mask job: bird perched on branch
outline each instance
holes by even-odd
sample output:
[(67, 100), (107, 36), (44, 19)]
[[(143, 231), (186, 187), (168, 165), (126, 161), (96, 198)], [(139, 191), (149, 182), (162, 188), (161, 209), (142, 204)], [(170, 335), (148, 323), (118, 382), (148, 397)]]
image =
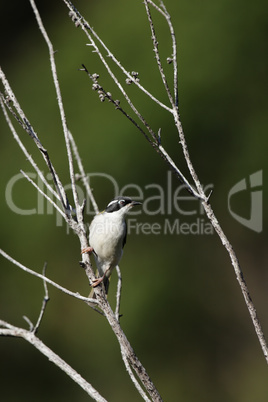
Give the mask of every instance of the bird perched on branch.
[(93, 253), (94, 255), (98, 271), (99, 277), (93, 281), (91, 286), (94, 288), (103, 282), (106, 294), (108, 293), (109, 282), (109, 278), (115, 266), (118, 265), (123, 253), (123, 248), (126, 242), (127, 232), (127, 225), (125, 217), (126, 215), (133, 206), (140, 205), (142, 204), (127, 197), (119, 196), (112, 200), (107, 206), (105, 210), (94, 217), (90, 225), (89, 232), (89, 243), (90, 247), (83, 249), (82, 253)]

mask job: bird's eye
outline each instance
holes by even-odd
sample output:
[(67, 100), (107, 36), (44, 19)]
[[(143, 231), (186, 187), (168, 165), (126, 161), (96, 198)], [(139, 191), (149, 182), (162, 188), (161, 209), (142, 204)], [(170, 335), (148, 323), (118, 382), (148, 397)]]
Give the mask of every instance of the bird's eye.
[(125, 200), (120, 200), (119, 203), (121, 205), (125, 205)]

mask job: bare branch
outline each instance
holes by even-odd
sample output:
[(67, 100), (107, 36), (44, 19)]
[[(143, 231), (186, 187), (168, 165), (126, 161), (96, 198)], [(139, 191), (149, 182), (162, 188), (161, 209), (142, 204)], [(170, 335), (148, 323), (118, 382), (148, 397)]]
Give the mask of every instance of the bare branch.
[[(164, 86), (171, 103), (175, 126), (178, 132), (180, 142), (185, 160), (191, 176), (196, 186), (196, 191), (191, 185), (175, 164), (161, 144), (159, 135), (152, 137), (157, 140), (151, 144), (169, 165), (176, 174), (180, 181), (184, 183), (191, 194), (200, 199), (208, 218), (219, 236), (228, 253), (248, 309), (256, 332), (266, 360), (268, 363), (268, 347), (254, 306), (252, 301), (237, 258), (229, 241), (223, 231), (209, 203), (210, 194), (206, 196), (200, 181), (192, 163), (188, 149), (181, 121), (178, 107), (177, 82), (177, 62), (176, 41), (174, 29), (169, 15), (163, 1), (160, 0), (160, 7), (156, 6), (152, 0), (145, 0), (145, 5), (148, 19), (150, 24), (157, 62)], [(165, 76), (162, 65), (154, 26), (149, 9), (148, 4), (152, 5), (159, 12), (165, 17), (169, 26), (172, 42), (173, 51), (172, 60), (174, 67), (174, 101), (171, 95)], [(103, 43), (88, 23), (84, 19), (74, 7), (69, 0), (63, 0), (78, 19), (83, 30), (89, 38), (93, 47), (98, 54), (101, 60), (107, 69), (114, 82), (118, 85), (118, 81), (111, 72), (107, 64), (89, 32), (94, 36), (108, 53), (108, 55), (125, 73), (125, 70), (110, 51)], [(140, 87), (138, 82), (135, 82), (134, 78), (126, 74), (132, 83), (133, 82), (143, 91), (145, 90)], [(133, 112), (140, 118), (136, 108), (130, 102)], [(160, 106), (169, 111), (171, 110), (158, 102)], [(124, 90), (122, 90), (124, 97), (129, 101)], [(151, 94), (147, 94), (154, 100)]]
[(78, 198), (77, 190), (75, 184), (75, 179), (70, 141), (67, 125), (65, 113), (59, 84), (58, 79), (55, 60), (54, 54), (55, 54), (52, 44), (45, 29), (41, 18), (37, 8), (35, 4), (34, 0), (29, 0), (31, 4), (33, 10), (40, 30), (47, 44), (49, 51), (51, 68), (52, 72), (53, 80), (55, 87), (57, 98), (62, 124), (66, 146), (67, 153), (69, 164), (70, 177), (72, 185), (72, 191), (74, 199), (78, 223), (81, 227), (80, 228), (82, 231), (83, 217)]
[(87, 194), (89, 198), (92, 203), (94, 210), (96, 214), (99, 213), (99, 209), (96, 202), (89, 184), (82, 162), (77, 146), (71, 132), (69, 130), (70, 145), (71, 143), (72, 150), (76, 160), (80, 173), (79, 179), (81, 178), (83, 184), (86, 190)]
[(114, 100), (111, 94), (105, 91), (105, 89), (100, 85), (95, 76), (90, 74), (84, 64), (82, 64), (83, 69), (81, 69), (81, 70), (86, 72), (89, 77), (93, 82), (93, 86), (91, 87), (95, 90), (98, 90), (99, 95), (101, 96), (103, 100), (107, 98), (109, 102), (113, 103), (116, 109), (120, 111), (144, 136), (149, 143), (154, 147), (156, 146), (157, 140), (156, 135), (152, 129), (147, 122), (134, 106), (129, 98), (129, 103), (134, 112), (140, 120), (144, 125), (149, 133), (150, 133), (153, 140), (154, 141), (151, 140), (145, 132), (135, 120), (120, 106), (120, 104), (119, 100)]
[(22, 328), (16, 327), (0, 319), (0, 326), (4, 328), (0, 328), (0, 336), (7, 336), (11, 337), (22, 338), (28, 342), (36, 348), (52, 362), (63, 371), (74, 381), (90, 396), (95, 400), (99, 402), (107, 402), (92, 385), (88, 382), (68, 364), (62, 359), (39, 339), (35, 335), (34, 331), (29, 331)]
[[(98, 83), (97, 79), (84, 68), (101, 96), (107, 99), (134, 124), (161, 156), (184, 184), (190, 193), (201, 201), (208, 218), (214, 227), (229, 255), (266, 360), (268, 363), (268, 353), (266, 341), (237, 258), (228, 239), (225, 235), (209, 203), (209, 197), (204, 194), (203, 188), (190, 158), (178, 108), (177, 60), (176, 39), (172, 23), (169, 15), (162, 0), (159, 7), (151, 0), (145, 0), (145, 7), (151, 31), (156, 60), (164, 87), (172, 107), (170, 108), (157, 99), (142, 86), (136, 78), (137, 73), (130, 74), (125, 69), (69, 0), (63, 0), (69, 9), (76, 26), (80, 25), (90, 41), (89, 45), (98, 56), (134, 113), (147, 130), (143, 129), (124, 111), (116, 100)], [(126, 369), (137, 390), (145, 401), (162, 401), (161, 397), (143, 366), (139, 360), (119, 324), (119, 317), (121, 290), (121, 273), (117, 267), (118, 277), (115, 314), (112, 310), (101, 287), (95, 289), (96, 299), (83, 297), (62, 287), (45, 276), (45, 271), (42, 276), (19, 263), (0, 249), (0, 254), (24, 271), (43, 280), (45, 289), (45, 297), (35, 328), (28, 318), (25, 318), (30, 326), (30, 332), (13, 326), (1, 320), (0, 325), (5, 328), (0, 329), (0, 335), (21, 337), (32, 344), (72, 378), (95, 399), (99, 401), (104, 401), (103, 397), (75, 371), (41, 342), (35, 335), (44, 314), (48, 297), (47, 282), (69, 295), (85, 302), (93, 308), (97, 307), (106, 318), (119, 342), (122, 356)], [(84, 203), (80, 206), (76, 187), (73, 160), (73, 155), (77, 162), (80, 174), (95, 211), (98, 212), (98, 208), (87, 180), (86, 176), (78, 150), (72, 135), (68, 130), (57, 73), (53, 47), (45, 29), (35, 4), (34, 0), (29, 0), (34, 12), (39, 27), (48, 47), (53, 80), (57, 96), (68, 158), (70, 176), (78, 223), (71, 217), (71, 209), (66, 194), (47, 153), (19, 105), (1, 69), (0, 77), (8, 94), (9, 102), (1, 95), (1, 105), (12, 133), (17, 135), (7, 113), (6, 107), (31, 137), (42, 154), (52, 174), (58, 194), (57, 198), (61, 200), (66, 215), (62, 214), (79, 237), (82, 248), (86, 246), (87, 239), (83, 221), (83, 215)], [(192, 186), (161, 144), (160, 129), (157, 135), (135, 106), (122, 85), (111, 69), (104, 56), (104, 50), (112, 61), (126, 75), (128, 83), (133, 83), (154, 102), (159, 106), (173, 115), (175, 126), (177, 130), (184, 157), (196, 188)], [(174, 98), (168, 85), (158, 47), (157, 37), (150, 11), (149, 4), (157, 10), (167, 21), (171, 36), (173, 53), (172, 60), (174, 71)], [(92, 281), (93, 273), (88, 254), (83, 256), (83, 266), (88, 277)], [(25, 177), (49, 200), (58, 211), (58, 206), (24, 173)], [(17, 140), (24, 153), (28, 155), (21, 142)], [(39, 170), (33, 160), (31, 162), (39, 175)], [(12, 101), (16, 112), (7, 104)], [(144, 390), (148, 391), (149, 399)], [(98, 44), (102, 47), (100, 51)]]
[[(49, 296), (48, 292), (47, 283), (44, 279), (43, 282), (45, 294), (45, 295), (43, 299), (41, 310), (37, 321), (35, 326), (33, 329), (33, 333), (36, 334), (38, 330), (45, 312), (46, 307), (49, 300)], [(45, 278), (47, 263), (45, 263), (43, 269), (43, 275)]]
[(169, 165), (177, 176), (181, 182), (185, 184), (187, 189), (191, 194), (197, 198), (202, 199), (202, 197), (190, 184), (186, 178), (165, 150), (161, 144), (159, 132), (157, 136), (150, 127), (148, 123), (144, 121), (145, 126), (150, 133), (154, 140), (153, 143), (142, 128), (119, 106), (118, 101), (114, 100), (111, 95), (106, 92), (96, 81), (96, 80), (88, 71), (83, 64), (83, 69), (93, 81), (95, 85), (98, 85), (98, 90), (100, 90), (108, 100), (115, 104), (117, 109), (121, 111), (125, 117), (127, 117), (145, 137), (153, 147)]
[[(135, 372), (141, 383), (150, 396), (153, 402), (162, 402), (162, 399), (154, 384), (142, 364), (139, 360), (126, 336), (123, 331), (121, 327), (106, 298), (100, 298), (97, 292), (98, 288), (95, 289), (97, 298), (99, 299), (100, 307), (103, 312), (113, 331), (116, 336), (120, 346), (121, 353), (124, 353), (125, 357)], [(136, 383), (133, 384), (136, 386)], [(124, 361), (125, 364), (125, 358)]]
[(125, 365), (126, 369), (129, 375), (137, 390), (141, 396), (146, 402), (150, 402), (152, 400), (150, 399), (149, 399), (144, 391), (137, 380), (134, 373), (133, 372), (123, 350), (121, 348), (121, 355)]
[(184, 183), (188, 191), (195, 197), (199, 199), (202, 199), (203, 195), (199, 195), (201, 194), (195, 190), (190, 184), (186, 178), (183, 174), (169, 155), (162, 145), (159, 145), (159, 152), (163, 158), (168, 164), (170, 167), (175, 173), (181, 182)]
[[(31, 155), (30, 155), (20, 139), (10, 119), (6, 109), (5, 98), (4, 100), (3, 94), (0, 94), (0, 103), (6, 120), (11, 132), (12, 132), (14, 138), (18, 144), (24, 154), (35, 170), (47, 189), (59, 200), (60, 200), (60, 198), (58, 194), (49, 184), (45, 178), (42, 172), (37, 165)], [(11, 108), (8, 110), (12, 110)]]
[(122, 283), (122, 279), (121, 272), (119, 266), (116, 266), (116, 268), (118, 279), (117, 285), (116, 298), (116, 302), (115, 315), (119, 323), (120, 317), (120, 305), (121, 299)]
[[(49, 50), (50, 62), (53, 80), (57, 96), (58, 105), (59, 107), (64, 136), (65, 140), (66, 147), (69, 166), (69, 170), (72, 187), (72, 191), (75, 204), (76, 213), (77, 219), (77, 223), (71, 216), (71, 208), (68, 209), (69, 213), (68, 217), (69, 219), (69, 223), (73, 230), (78, 234), (80, 240), (81, 246), (81, 250), (87, 246), (87, 239), (86, 232), (83, 221), (83, 213), (84, 205), (80, 206), (76, 187), (72, 153), (71, 149), (69, 132), (67, 125), (65, 113), (58, 79), (55, 60), (54, 55), (54, 51), (53, 46), (44, 27), (43, 23), (37, 8), (35, 4), (34, 0), (29, 0), (35, 15), (37, 23)], [(94, 273), (90, 261), (89, 256), (83, 254), (83, 261), (85, 264), (85, 272), (91, 283), (94, 279)]]
[(29, 326), (29, 331), (32, 332), (33, 332), (34, 328), (34, 326), (30, 319), (26, 316), (24, 314), (23, 318), (27, 323)]
[(170, 30), (170, 33), (172, 41), (172, 47), (173, 51), (171, 60), (173, 67), (174, 74), (174, 79), (173, 83), (174, 87), (174, 95), (175, 105), (177, 108), (178, 104), (178, 73), (177, 52), (177, 48), (175, 32), (173, 26), (171, 22), (171, 18), (163, 2), (163, 1), (160, 0), (160, 5), (162, 8), (158, 7), (152, 0), (147, 0), (147, 2), (153, 6), (159, 13), (163, 15), (167, 22)]
[[(8, 96), (7, 101), (2, 95), (2, 100), (6, 105), (11, 101), (16, 110), (19, 115), (18, 121), (33, 140), (37, 147), (41, 153), (48, 167), (51, 174), (58, 194), (62, 204), (64, 210), (68, 218), (72, 217), (71, 216), (71, 209), (65, 192), (62, 184), (54, 168), (50, 159), (47, 151), (42, 144), (30, 123), (26, 117), (17, 100), (14, 93), (11, 88), (7, 79), (6, 78), (4, 73), (0, 67), (0, 78)], [(13, 125), (9, 124), (10, 120), (8, 118), (7, 121), (10, 127), (14, 137), (25, 154), (25, 148), (20, 145), (22, 145), (20, 141), (18, 141), (18, 136), (15, 135), (15, 130), (12, 129)], [(10, 106), (8, 110), (11, 110)], [(6, 112), (4, 116), (7, 116)], [(32, 164), (34, 168), (35, 164)], [(42, 174), (40, 177), (42, 178)], [(32, 159), (29, 160), (32, 161)], [(71, 219), (70, 222), (71, 225)]]
[(93, 304), (94, 305), (99, 306), (99, 302), (95, 299), (82, 296), (78, 293), (75, 293), (59, 285), (45, 276), (34, 271), (26, 267), (22, 264), (17, 261), (1, 249), (0, 250), (0, 254), (2, 254), (2, 256), (21, 269), (30, 274), (37, 277), (50, 284), (64, 293), (75, 298), (85, 302), (89, 305)]
[(68, 221), (65, 214), (63, 212), (58, 206), (47, 194), (43, 192), (33, 180), (22, 170), (20, 170), (20, 171), (25, 178), (39, 191), (42, 196), (48, 200), (48, 202), (52, 204), (55, 209), (59, 212), (66, 221), (68, 224)]
[(155, 30), (147, 0), (144, 0), (144, 3), (148, 19), (150, 26), (152, 37), (153, 45), (153, 49), (155, 54), (156, 60), (161, 77), (167, 94), (170, 102), (173, 108), (175, 104), (169, 88), (167, 80), (164, 71), (161, 60), (158, 47), (158, 41), (157, 39)]
[(81, 27), (90, 41), (89, 46), (92, 46), (94, 50), (98, 55), (101, 61), (107, 70), (109, 74), (120, 90), (124, 95), (126, 99), (128, 98), (123, 88), (119, 82), (117, 78), (113, 73), (100, 50), (95, 42), (93, 38), (95, 38), (100, 44), (107, 53), (107, 57), (111, 59), (121, 70), (128, 80), (132, 82), (143, 92), (148, 96), (161, 107), (166, 110), (172, 113), (172, 109), (171, 109), (156, 98), (139, 83), (121, 64), (105, 44), (97, 34), (93, 28), (84, 18), (69, 0), (63, 0), (71, 12), (72, 19), (76, 25)]
[(242, 270), (240, 266), (239, 261), (234, 251), (232, 246), (227, 237), (223, 231), (214, 213), (210, 204), (204, 201), (202, 204), (208, 217), (220, 239), (223, 245), (227, 251), (234, 269), (235, 274), (237, 279), (245, 301), (247, 307), (256, 333), (263, 352), (265, 359), (268, 364), (268, 347), (257, 313), (256, 309), (254, 305), (247, 286)]

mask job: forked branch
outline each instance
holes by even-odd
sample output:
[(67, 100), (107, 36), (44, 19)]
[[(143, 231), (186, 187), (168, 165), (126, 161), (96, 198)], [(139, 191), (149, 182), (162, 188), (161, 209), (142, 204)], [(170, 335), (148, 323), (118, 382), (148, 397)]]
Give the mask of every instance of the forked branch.
[(98, 391), (89, 383), (76, 371), (68, 364), (62, 359), (52, 350), (47, 346), (35, 335), (34, 331), (28, 330), (14, 326), (0, 319), (0, 336), (14, 337), (18, 338), (22, 338), (28, 342), (38, 350), (52, 362), (63, 371), (75, 382), (90, 396), (95, 400), (102, 402), (106, 402), (106, 399), (102, 397)]
[[(237, 257), (230, 242), (224, 232), (214, 213), (209, 201), (210, 195), (205, 194), (201, 183), (191, 160), (181, 121), (178, 106), (178, 77), (177, 56), (175, 32), (171, 20), (170, 16), (162, 0), (159, 1), (160, 6), (158, 6), (151, 0), (144, 0), (144, 3), (151, 31), (154, 50), (156, 61), (165, 90), (172, 107), (170, 108), (163, 104), (129, 75), (126, 70), (99, 37), (91, 26), (80, 14), (69, 0), (63, 0), (68, 7), (86, 35), (90, 40), (91, 44), (103, 63), (112, 78), (131, 107), (137, 118), (141, 120), (147, 130), (151, 133), (150, 125), (141, 118), (136, 106), (134, 105), (119, 81), (110, 68), (93, 38), (104, 48), (108, 55), (112, 60), (131, 81), (135, 83), (141, 91), (147, 94), (156, 104), (172, 114), (174, 119), (174, 124), (178, 132), (179, 140), (188, 169), (195, 186), (191, 185), (164, 148), (161, 143), (161, 137), (159, 133), (157, 137), (153, 132), (151, 144), (175, 173), (180, 181), (184, 183), (189, 192), (201, 202), (206, 213), (207, 217), (213, 226), (228, 254), (230, 259), (252, 321), (263, 352), (265, 358), (268, 364), (268, 348), (266, 340), (245, 280)], [(166, 77), (161, 59), (156, 32), (149, 6), (150, 5), (165, 18), (170, 32), (173, 52), (170, 61), (173, 66), (173, 72), (174, 82), (173, 81), (174, 98), (172, 95)]]

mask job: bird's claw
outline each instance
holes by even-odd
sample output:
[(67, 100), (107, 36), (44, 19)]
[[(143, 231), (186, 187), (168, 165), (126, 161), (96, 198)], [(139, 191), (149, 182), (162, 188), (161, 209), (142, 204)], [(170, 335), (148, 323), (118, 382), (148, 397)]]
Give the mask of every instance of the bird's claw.
[(103, 282), (105, 275), (102, 276), (102, 277), (94, 279), (92, 282), (91, 287), (95, 288), (96, 287), (101, 283)]
[(88, 255), (92, 254), (93, 250), (94, 251), (93, 247), (87, 247), (81, 250), (81, 254), (86, 253), (90, 254)]

